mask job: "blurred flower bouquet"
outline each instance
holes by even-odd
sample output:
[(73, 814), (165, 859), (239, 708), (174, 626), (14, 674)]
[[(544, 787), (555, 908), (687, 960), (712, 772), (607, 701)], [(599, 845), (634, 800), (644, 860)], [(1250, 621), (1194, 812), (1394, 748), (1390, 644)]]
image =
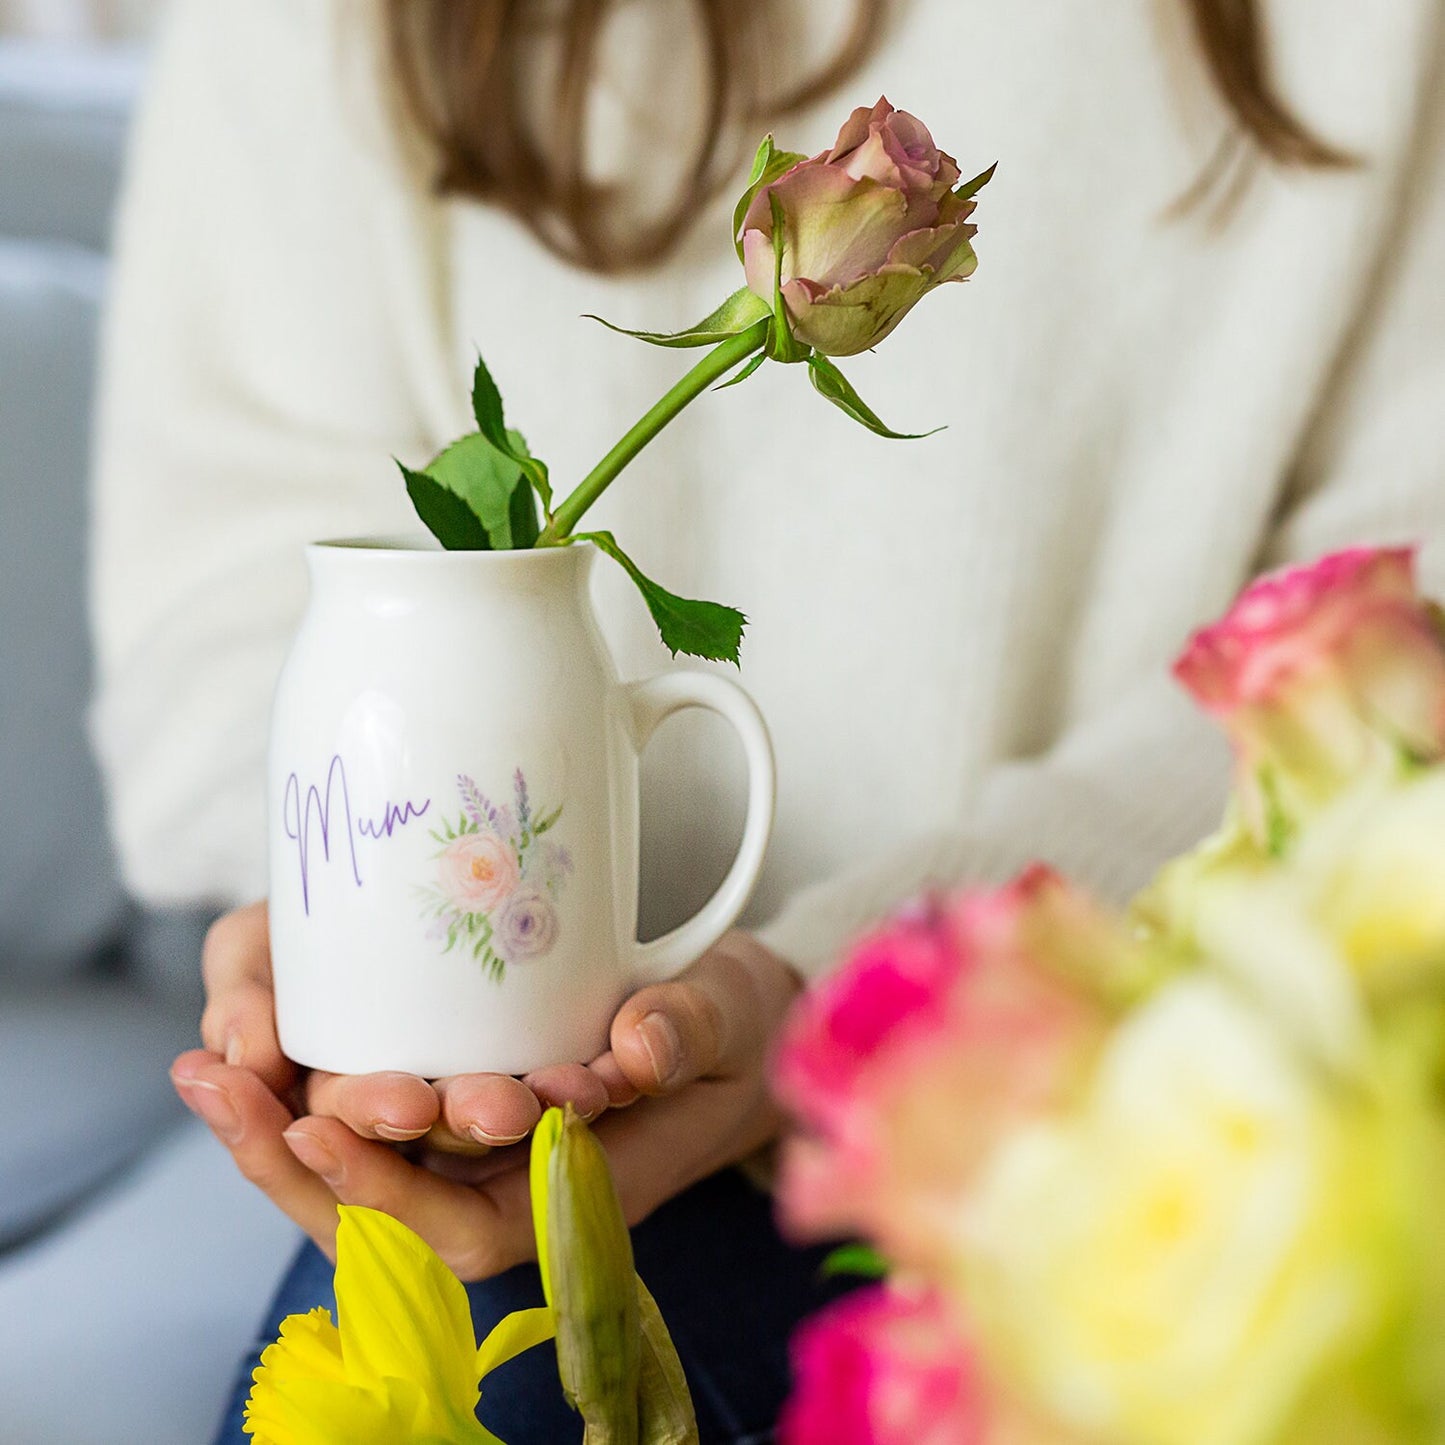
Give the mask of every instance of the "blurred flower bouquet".
[(862, 1235), (888, 1280), (854, 1294), (806, 1325), (795, 1342), (796, 1386), (781, 1432), (786, 1445), (1029, 1445), (1033, 1442), (1116, 1442), (1120, 1445), (1394, 1445), (1445, 1440), (1445, 1234), (1435, 1213), (1445, 1192), (1445, 635), (1439, 611), (1417, 595), (1409, 550), (1352, 550), (1257, 582), (1222, 621), (1193, 638), (1175, 672), (1229, 733), (1238, 763), (1233, 799), (1222, 830), (1161, 873), (1125, 916), (1114, 917), (1055, 874), (1037, 868), (1002, 890), (929, 901), (859, 945), (842, 971), (798, 1005), (777, 1059), (777, 1086), (807, 1131), (783, 1155), (783, 1213), (799, 1233)]
[(737, 663), (745, 617), (733, 607), (675, 596), (642, 573), (609, 531), (576, 532), (583, 515), (657, 433), (706, 390), (745, 382), (766, 360), (804, 365), (817, 392), (877, 435), (902, 439), (864, 403), (832, 358), (852, 356), (879, 344), (923, 296), (943, 283), (966, 280), (977, 267), (970, 216), (993, 167), (965, 182), (954, 158), (939, 149), (921, 121), (883, 100), (852, 112), (831, 149), (811, 158), (775, 148), (771, 135), (763, 140), (733, 217), (733, 239), (747, 282), (700, 322), (674, 334), (627, 330), (623, 333), (662, 347), (706, 349), (703, 358), (662, 396), (555, 508), (549, 469), (505, 421), (502, 397), (485, 363), (478, 358), (471, 401), (478, 430), (452, 443), (418, 471), (398, 463), (416, 513), (447, 550), (513, 550), (591, 542), (621, 565), (639, 589), (669, 650)]

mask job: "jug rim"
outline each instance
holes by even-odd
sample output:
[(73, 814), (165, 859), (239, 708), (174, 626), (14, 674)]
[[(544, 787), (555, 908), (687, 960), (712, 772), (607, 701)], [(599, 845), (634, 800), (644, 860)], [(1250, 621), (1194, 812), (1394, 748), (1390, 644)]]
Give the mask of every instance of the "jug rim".
[(383, 564), (425, 565), (429, 567), (558, 565), (559, 559), (567, 556), (589, 558), (596, 555), (597, 547), (591, 541), (580, 541), (559, 546), (497, 550), (447, 550), (430, 535), (408, 534), (371, 534), (310, 540), (305, 546), (306, 556), (315, 558), (352, 556)]

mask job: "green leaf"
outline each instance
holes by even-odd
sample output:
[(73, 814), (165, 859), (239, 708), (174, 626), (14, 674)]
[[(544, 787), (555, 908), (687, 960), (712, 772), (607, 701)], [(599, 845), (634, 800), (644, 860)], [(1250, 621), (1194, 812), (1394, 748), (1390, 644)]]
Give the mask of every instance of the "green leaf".
[(735, 609), (711, 602), (680, 598), (646, 577), (620, 548), (610, 532), (574, 534), (568, 541), (591, 541), (626, 570), (641, 593), (659, 629), (663, 642), (675, 657), (679, 652), (706, 659), (726, 661), (738, 666), (741, 640), (746, 623), (745, 615)]
[[(513, 489), (509, 507), (509, 519), (512, 539), (511, 546), (515, 549), (528, 549), (533, 548), (540, 533), (540, 523), (537, 513), (534, 487), (524, 471)], [(518, 453), (530, 458), (531, 453), (521, 432), (509, 429), (507, 434), (514, 447), (514, 456)]]
[(853, 1243), (832, 1250), (823, 1261), (821, 1272), (824, 1278), (832, 1278), (842, 1276), (853, 1276), (871, 1279), (882, 1279), (888, 1275), (890, 1267), (887, 1262), (876, 1250), (865, 1244)]
[(592, 313), (587, 313), (587, 319), (594, 319), (613, 331), (659, 346), (675, 348), (693, 348), (714, 345), (719, 341), (738, 334), (771, 313), (768, 304), (744, 286), (731, 295), (712, 313), (694, 326), (675, 333), (662, 333), (628, 329), (615, 325)]
[(769, 334), (769, 354), (778, 361), (788, 363), (803, 361), (810, 355), (810, 349), (794, 339), (783, 295), (781, 278), (786, 241), (785, 230), (785, 218), (781, 203), (775, 194), (770, 194), (773, 233), (772, 237), (775, 261), (773, 312), (775, 324)]
[(744, 382), (754, 374), (768, 358), (766, 347), (752, 357), (733, 377), (714, 388), (716, 392)]
[(997, 167), (997, 161), (982, 173), (960, 186), (953, 194), (960, 199), (968, 199), (973, 197), (992, 179)]
[(921, 439), (945, 428), (937, 428), (924, 434), (903, 434), (889, 429), (862, 400), (834, 363), (828, 357), (813, 353), (808, 362), (811, 380), (816, 390), (848, 415), (880, 436), (892, 439)]
[(536, 491), (550, 518), (551, 494), (548, 470), (545, 464), (531, 455), (519, 433), (506, 429), (501, 395), (480, 353), (474, 373), (472, 396), (473, 413), (482, 436), (499, 452), (515, 461)]
[(764, 138), (755, 154), (746, 189), (735, 207), (733, 218), (733, 231), (736, 251), (740, 261), (744, 254), (741, 235), (745, 218), (758, 191), (771, 184), (806, 157), (802, 154), (777, 150), (770, 133)]
[[(536, 540), (538, 526), (531, 485), (524, 476), (521, 466), (510, 453), (501, 452), (481, 433), (470, 433), (445, 449), (426, 466), (424, 473), (464, 500), (486, 528), (494, 550), (530, 548)], [(520, 441), (520, 434), (514, 432), (507, 435)]]
[(411, 500), (420, 518), (445, 549), (452, 551), (492, 551), (492, 542), (487, 528), (464, 499), (425, 473), (412, 471), (398, 461)]

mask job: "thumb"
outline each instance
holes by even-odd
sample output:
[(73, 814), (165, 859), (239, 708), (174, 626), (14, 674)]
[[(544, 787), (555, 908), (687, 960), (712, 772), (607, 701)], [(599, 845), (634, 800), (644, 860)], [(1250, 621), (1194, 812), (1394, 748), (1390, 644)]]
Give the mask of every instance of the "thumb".
[(797, 982), (785, 965), (748, 935), (737, 933), (730, 935), (674, 980), (642, 989), (625, 1003), (614, 1019), (610, 1041), (614, 1060), (633, 1088), (644, 1095), (670, 1093), (701, 1078), (732, 1077), (759, 1066), (778, 1023), (797, 990)]

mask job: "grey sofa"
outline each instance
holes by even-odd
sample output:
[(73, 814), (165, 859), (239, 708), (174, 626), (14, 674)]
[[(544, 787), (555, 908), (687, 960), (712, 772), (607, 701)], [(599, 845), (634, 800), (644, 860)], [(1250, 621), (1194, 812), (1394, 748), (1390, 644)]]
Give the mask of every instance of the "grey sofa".
[(228, 1158), (176, 1102), (165, 1072), (175, 1052), (194, 1043), (199, 1001), (197, 958), (205, 916), (148, 914), (126, 899), (107, 840), (102, 793), (83, 730), (89, 674), (84, 587), (87, 442), (97, 322), (106, 276), (106, 239), (128, 121), (144, 72), (137, 52), (58, 50), (0, 41), (0, 1441), (5, 1445), (87, 1445), (113, 1441), (205, 1445), (231, 1377), (296, 1237), (288, 1224), (235, 1175)]

